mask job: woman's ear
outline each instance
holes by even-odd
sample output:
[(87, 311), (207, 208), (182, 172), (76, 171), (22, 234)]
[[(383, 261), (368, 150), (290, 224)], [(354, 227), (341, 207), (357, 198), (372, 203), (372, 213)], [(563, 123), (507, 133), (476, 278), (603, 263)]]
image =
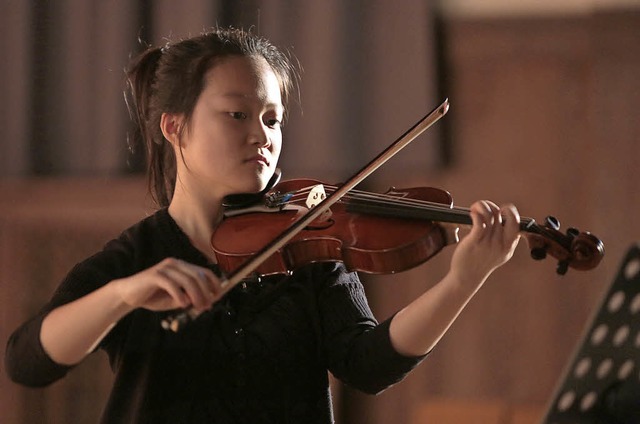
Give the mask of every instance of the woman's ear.
[(183, 122), (183, 117), (180, 115), (168, 113), (163, 113), (161, 116), (160, 125), (163, 135), (171, 144), (175, 146), (179, 146), (179, 141), (181, 133)]

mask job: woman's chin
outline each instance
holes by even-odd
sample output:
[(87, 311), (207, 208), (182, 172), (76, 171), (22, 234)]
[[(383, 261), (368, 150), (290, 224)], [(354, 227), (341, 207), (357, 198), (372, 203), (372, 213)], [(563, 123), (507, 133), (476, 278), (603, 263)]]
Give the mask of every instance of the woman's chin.
[(258, 193), (264, 190), (268, 184), (269, 178), (263, 177), (259, 177), (252, 181), (249, 181), (245, 184), (242, 185), (240, 193)]

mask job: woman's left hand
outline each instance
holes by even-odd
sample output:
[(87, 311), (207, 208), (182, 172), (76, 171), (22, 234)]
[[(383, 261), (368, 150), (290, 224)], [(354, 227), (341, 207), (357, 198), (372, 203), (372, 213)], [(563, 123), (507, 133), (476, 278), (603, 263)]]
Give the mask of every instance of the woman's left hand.
[(451, 270), (461, 282), (477, 282), (481, 283), (497, 268), (505, 263), (511, 258), (519, 240), (520, 217), (515, 205), (509, 204), (499, 207), (493, 202), (484, 200), (475, 202), (470, 208), (470, 212), (473, 223), (471, 230), (468, 235), (459, 242), (453, 255), (451, 263)]

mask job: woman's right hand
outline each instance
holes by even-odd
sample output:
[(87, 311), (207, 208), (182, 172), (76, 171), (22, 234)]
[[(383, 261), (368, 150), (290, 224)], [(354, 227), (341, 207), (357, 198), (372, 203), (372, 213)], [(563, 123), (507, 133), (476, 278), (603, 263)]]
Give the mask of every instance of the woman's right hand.
[(173, 258), (168, 258), (153, 266), (129, 277), (114, 280), (83, 297), (54, 309), (43, 320), (40, 332), (40, 340), (44, 349), (54, 362), (67, 365), (79, 363), (85, 356), (89, 354), (119, 320), (134, 309), (141, 308), (158, 311), (182, 308), (192, 308), (197, 312), (202, 312), (210, 308), (213, 303), (223, 295), (222, 283), (211, 270)]
[(150, 268), (128, 277), (112, 281), (113, 285), (123, 302), (133, 308), (143, 308), (155, 311), (161, 311), (175, 309), (183, 309), (192, 307), (199, 312), (209, 309), (214, 302), (220, 298), (223, 293), (220, 280), (210, 269), (202, 267), (174, 258), (167, 258)]

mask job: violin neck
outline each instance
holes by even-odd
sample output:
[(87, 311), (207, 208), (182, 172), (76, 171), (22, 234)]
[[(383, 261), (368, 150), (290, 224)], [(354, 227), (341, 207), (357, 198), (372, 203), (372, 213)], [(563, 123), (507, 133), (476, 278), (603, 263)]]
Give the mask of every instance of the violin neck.
[[(469, 209), (465, 208), (450, 207), (447, 205), (396, 204), (385, 201), (372, 201), (369, 199), (365, 201), (351, 198), (345, 202), (347, 211), (355, 213), (368, 214), (403, 219), (409, 219), (426, 220), (441, 223), (447, 223), (465, 225), (471, 226), (473, 224)], [(521, 217), (520, 228), (521, 232), (531, 232), (536, 233), (540, 231), (534, 219), (526, 217)]]

